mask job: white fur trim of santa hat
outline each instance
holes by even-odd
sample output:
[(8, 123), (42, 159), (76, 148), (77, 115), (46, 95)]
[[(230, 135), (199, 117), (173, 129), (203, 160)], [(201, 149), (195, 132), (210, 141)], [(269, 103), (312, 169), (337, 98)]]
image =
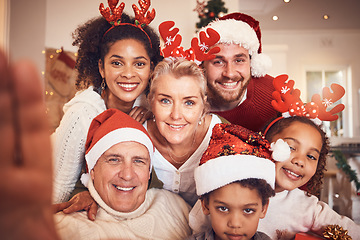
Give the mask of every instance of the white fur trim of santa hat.
[[(97, 161), (101, 156), (107, 150), (114, 145), (122, 142), (131, 141), (137, 142), (142, 144), (149, 150), (150, 159), (154, 158), (153, 157), (154, 150), (152, 142), (146, 134), (140, 130), (133, 128), (128, 128), (120, 128), (112, 131), (103, 136), (98, 142), (96, 142), (85, 156), (87, 162), (88, 172), (90, 172), (94, 167)], [(89, 173), (84, 173), (81, 177), (81, 182), (87, 187), (90, 178)], [(150, 162), (150, 172), (152, 168), (152, 164)]]
[(216, 20), (212, 22), (202, 29), (200, 30), (205, 32), (207, 28), (212, 28), (220, 34), (220, 39), (218, 43), (233, 44), (237, 44), (244, 48), (248, 50), (251, 57), (251, 64), (252, 76), (257, 77), (261, 77), (267, 74), (271, 67), (272, 63), (270, 57), (262, 53), (258, 53), (259, 48), (261, 44), (254, 30), (250, 25), (245, 22), (233, 19), (227, 19), (223, 20)]
[(230, 155), (226, 156), (222, 156), (209, 160), (195, 169), (194, 176), (196, 184), (197, 193), (198, 197), (235, 181), (251, 178), (264, 179), (274, 190), (275, 182), (275, 163), (266, 158), (262, 158), (252, 155)]

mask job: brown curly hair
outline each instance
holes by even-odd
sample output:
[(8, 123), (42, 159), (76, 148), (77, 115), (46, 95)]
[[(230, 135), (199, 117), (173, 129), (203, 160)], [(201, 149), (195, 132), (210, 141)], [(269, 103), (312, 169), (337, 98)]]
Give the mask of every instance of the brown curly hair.
[(316, 171), (313, 177), (309, 180), (304, 188), (307, 192), (307, 193), (312, 195), (319, 196), (321, 187), (323, 183), (324, 171), (326, 171), (326, 159), (329, 152), (330, 145), (329, 144), (329, 140), (325, 133), (320, 126), (316, 125), (313, 121), (305, 117), (299, 116), (294, 116), (287, 118), (282, 118), (274, 123), (268, 130), (265, 137), (269, 142), (272, 142), (273, 137), (277, 134), (282, 132), (294, 122), (300, 122), (309, 125), (313, 127), (320, 133), (322, 140), (323, 144), (321, 149)]
[[(142, 31), (140, 28), (133, 25), (120, 25), (109, 30), (113, 26), (102, 17), (98, 17), (88, 21), (84, 24), (80, 26), (73, 32), (72, 36), (74, 40), (72, 44), (74, 46), (78, 46), (78, 54), (76, 62), (76, 68), (78, 72), (78, 77), (76, 81), (76, 86), (78, 90), (86, 88), (93, 84), (95, 90), (100, 89), (102, 78), (100, 74), (98, 64), (99, 60), (104, 61), (104, 57), (108, 52), (113, 43), (125, 39), (134, 39), (140, 41), (144, 46), (149, 56), (153, 66), (156, 66), (158, 62), (162, 60), (162, 56), (160, 54), (160, 42), (159, 37), (151, 27), (145, 26)], [(121, 22), (134, 24), (136, 20), (123, 12), (121, 19)], [(151, 41), (151, 45), (149, 41), (149, 37)]]

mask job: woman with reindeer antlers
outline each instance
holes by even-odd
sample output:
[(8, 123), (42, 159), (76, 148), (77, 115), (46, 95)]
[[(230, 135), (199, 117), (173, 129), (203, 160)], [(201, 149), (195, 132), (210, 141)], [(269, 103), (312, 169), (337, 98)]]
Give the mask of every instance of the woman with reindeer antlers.
[(128, 114), (141, 123), (145, 121), (151, 114), (143, 108), (133, 107), (136, 99), (146, 90), (152, 70), (162, 58), (159, 51), (160, 42), (156, 32), (147, 25), (155, 18), (155, 10), (149, 11), (150, 0), (139, 0), (140, 10), (135, 4), (132, 6), (135, 13), (135, 19), (122, 12), (126, 4), (122, 3), (117, 7), (118, 1), (109, 1), (110, 9), (101, 4), (99, 9), (103, 17), (92, 19), (77, 28), (73, 34), (74, 45), (79, 47), (76, 65), (78, 72), (78, 78), (76, 84), (79, 91), (73, 99), (64, 105), (64, 115), (59, 126), (53, 135), (54, 165), (54, 202), (59, 203), (69, 200), (70, 195), (78, 181), (84, 160), (85, 148), (85, 141), (90, 124), (93, 118), (107, 109), (114, 108)]

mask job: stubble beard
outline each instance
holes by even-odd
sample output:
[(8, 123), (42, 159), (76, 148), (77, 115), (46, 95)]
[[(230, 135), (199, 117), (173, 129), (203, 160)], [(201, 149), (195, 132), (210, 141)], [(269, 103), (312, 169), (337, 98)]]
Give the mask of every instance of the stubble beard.
[(232, 91), (232, 92), (224, 90), (217, 88), (211, 84), (207, 83), (208, 99), (209, 104), (210, 102), (211, 109), (220, 109), (226, 106), (226, 105), (230, 105), (234, 103), (238, 104), (241, 100), (246, 89), (251, 79), (247, 80), (242, 79), (239, 81), (243, 82), (246, 81), (245, 85), (240, 88), (238, 92)]

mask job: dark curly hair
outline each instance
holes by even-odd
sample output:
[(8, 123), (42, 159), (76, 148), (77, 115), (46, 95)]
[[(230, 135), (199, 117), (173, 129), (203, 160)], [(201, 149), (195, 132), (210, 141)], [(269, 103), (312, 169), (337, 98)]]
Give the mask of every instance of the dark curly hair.
[(275, 122), (268, 130), (265, 137), (270, 143), (276, 134), (281, 133), (285, 129), (295, 122), (300, 122), (309, 125), (313, 127), (320, 133), (323, 145), (321, 149), (316, 171), (313, 177), (309, 180), (304, 188), (307, 192), (307, 193), (312, 195), (319, 196), (321, 187), (323, 183), (324, 171), (326, 171), (326, 159), (329, 152), (330, 145), (329, 144), (329, 140), (325, 133), (320, 126), (316, 125), (313, 121), (305, 117), (297, 116), (287, 118), (283, 118)]
[[(160, 42), (159, 37), (151, 27), (146, 26), (142, 29), (147, 33), (148, 36), (139, 28), (133, 25), (120, 25), (109, 30), (112, 25), (107, 22), (103, 17), (98, 17), (88, 21), (84, 24), (80, 26), (73, 32), (72, 36), (74, 40), (72, 46), (79, 46), (76, 64), (76, 68), (78, 72), (78, 77), (76, 81), (76, 86), (78, 90), (86, 88), (93, 84), (95, 89), (99, 89), (102, 81), (98, 66), (99, 58), (104, 62), (104, 57), (108, 52), (110, 47), (119, 40), (128, 39), (134, 39), (140, 41), (144, 46), (152, 62), (153, 67), (157, 65), (158, 62), (162, 60), (162, 56), (160, 54)], [(136, 20), (123, 12), (121, 19), (121, 22), (134, 24)], [(150, 37), (151, 43), (150, 45), (149, 39)]]
[[(243, 187), (249, 188), (249, 189), (253, 190), (255, 189), (260, 197), (262, 201), (262, 205), (264, 206), (265, 205), (269, 202), (269, 198), (275, 196), (275, 192), (273, 188), (263, 179), (253, 178), (246, 178), (248, 179), (244, 179), (232, 182), (231, 184), (234, 183), (240, 184)], [(201, 196), (200, 199), (206, 201), (204, 202), (208, 203), (210, 194), (216, 190), (214, 190)]]

